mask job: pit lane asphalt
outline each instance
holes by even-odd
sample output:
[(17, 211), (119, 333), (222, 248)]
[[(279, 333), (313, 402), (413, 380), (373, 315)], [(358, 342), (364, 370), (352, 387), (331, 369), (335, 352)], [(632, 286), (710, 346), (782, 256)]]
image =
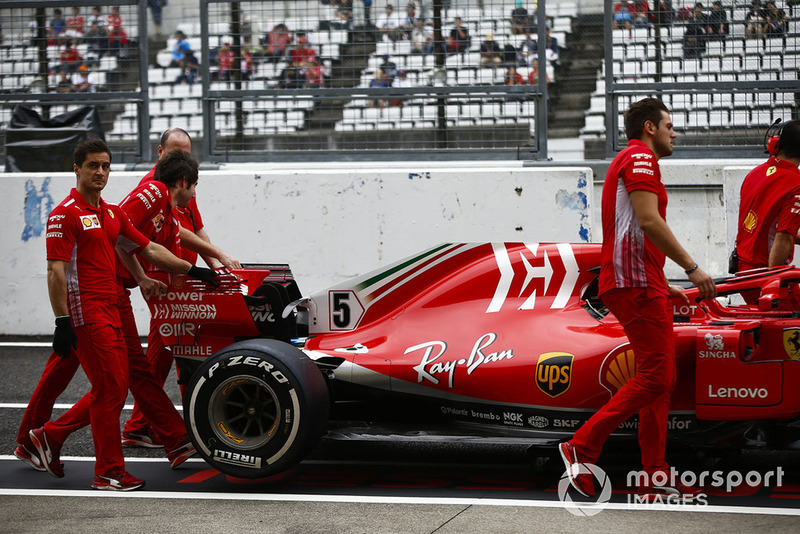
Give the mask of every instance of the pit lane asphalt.
[[(45, 347), (10, 347), (0, 338), (0, 343), (0, 428), (0, 532), (179, 532), (210, 532), (351, 533), (395, 533), (578, 532), (582, 531), (625, 532), (797, 532), (800, 522), (800, 458), (796, 453), (750, 453), (736, 459), (729, 469), (765, 471), (780, 466), (786, 471), (782, 485), (756, 488), (739, 496), (709, 495), (707, 506), (629, 505), (625, 485), (626, 462), (610, 455), (599, 462), (609, 473), (614, 490), (607, 508), (593, 517), (579, 517), (569, 513), (558, 499), (557, 488), (563, 469), (559, 462), (546, 463), (536, 470), (521, 446), (341, 442), (324, 440), (304, 462), (288, 472), (259, 483), (232, 479), (212, 470), (201, 460), (192, 459), (177, 470), (170, 470), (161, 450), (125, 449), (128, 470), (147, 481), (145, 490), (123, 494), (89, 490), (93, 470), (91, 433), (88, 428), (72, 436), (62, 450), (67, 476), (61, 480), (36, 472), (11, 456), (19, 421), (50, 351)], [(67, 406), (76, 401), (89, 387), (81, 371), (58, 402)], [(166, 388), (172, 400), (177, 402), (178, 390), (172, 375)]]

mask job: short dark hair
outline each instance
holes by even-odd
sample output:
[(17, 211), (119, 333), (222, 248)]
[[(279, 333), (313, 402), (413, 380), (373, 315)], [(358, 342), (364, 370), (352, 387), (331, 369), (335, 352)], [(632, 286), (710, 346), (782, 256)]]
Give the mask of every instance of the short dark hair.
[(171, 150), (164, 155), (158, 162), (155, 169), (154, 179), (163, 183), (168, 186), (175, 186), (180, 179), (187, 179), (188, 186), (194, 184), (198, 179), (198, 163), (189, 153), (182, 150)]
[(780, 131), (779, 152), (780, 153), (787, 157), (794, 158), (800, 158), (800, 120), (791, 120), (786, 123)]
[(662, 118), (661, 111), (669, 113), (669, 110), (663, 102), (656, 98), (648, 97), (633, 103), (629, 106), (624, 115), (625, 131), (629, 140), (636, 139), (641, 139), (645, 123), (649, 121), (653, 122), (657, 128)]
[(191, 143), (191, 138), (189, 134), (184, 130), (180, 128), (174, 127), (176, 128), (170, 128), (164, 131), (160, 139), (160, 146), (165, 147), (170, 137), (174, 135), (183, 135), (187, 137)]
[(107, 153), (110, 161), (111, 157), (111, 151), (105, 142), (98, 138), (89, 138), (80, 142), (73, 151), (73, 162), (80, 168), (86, 160), (89, 153)]

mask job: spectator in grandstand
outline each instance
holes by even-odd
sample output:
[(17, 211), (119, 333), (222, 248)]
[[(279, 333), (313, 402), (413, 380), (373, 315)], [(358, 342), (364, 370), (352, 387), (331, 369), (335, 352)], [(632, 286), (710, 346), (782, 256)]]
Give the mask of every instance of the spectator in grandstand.
[(62, 10), (55, 8), (53, 17), (49, 23), (47, 33), (48, 41), (48, 45), (59, 45), (64, 38), (65, 38), (66, 22), (63, 18)]
[(123, 20), (121, 15), (119, 6), (111, 6), (111, 12), (107, 18), (107, 23), (109, 30), (111, 34), (113, 29), (117, 28), (121, 30), (123, 29)]
[(115, 25), (113, 26), (109, 26), (108, 37), (108, 50), (111, 55), (119, 56), (121, 50), (127, 46), (128, 42), (127, 35), (121, 25)]
[(309, 45), (307, 38), (299, 35), (306, 35), (304, 34), (298, 34), (297, 44), (291, 52), (291, 59), (293, 64), (301, 68), (306, 65), (309, 59), (316, 56), (315, 51)]
[(533, 31), (533, 25), (531, 22), (531, 18), (527, 10), (523, 6), (523, 2), (520, 0), (516, 2), (515, 8), (511, 11), (510, 22), (512, 35), (522, 35)]
[(775, 1), (770, 1), (765, 4), (765, 8), (767, 13), (766, 30), (766, 35), (774, 37), (780, 37), (785, 36), (788, 28), (788, 20), (785, 11), (776, 7)]
[(71, 15), (67, 20), (66, 24), (65, 37), (73, 39), (80, 39), (84, 37), (85, 30), (84, 17), (80, 13), (80, 9), (77, 7), (71, 7), (72, 12)]
[(71, 73), (76, 72), (81, 64), (83, 59), (77, 48), (78, 43), (78, 39), (72, 39), (60, 55), (60, 62), (59, 69)]
[(185, 82), (191, 86), (196, 80), (199, 69), (199, 62), (191, 49), (189, 49), (184, 52), (184, 56), (180, 63), (181, 72), (176, 78), (173, 83), (176, 85)]
[[(521, 63), (531, 66), (538, 61), (538, 41), (532, 37), (530, 31), (520, 46), (518, 53)], [(546, 61), (554, 68), (558, 66), (560, 50), (557, 39), (550, 34), (550, 29), (546, 27), (545, 34), (545, 39), (546, 47), (545, 51)]]
[(613, 29), (625, 29), (630, 30), (632, 25), (632, 16), (631, 12), (633, 5), (632, 1), (628, 0), (623, 0), (614, 5), (613, 12), (614, 16), (613, 21)]
[[(380, 68), (375, 70), (373, 79), (371, 81), (369, 87), (383, 88), (390, 87), (391, 83), (387, 78), (386, 73)], [(387, 102), (383, 99), (373, 99), (369, 101), (369, 107), (374, 107), (383, 108)]]
[(505, 85), (512, 86), (523, 85), (524, 81), (522, 75), (518, 73), (515, 66), (509, 66), (505, 78)]
[(447, 53), (452, 54), (465, 53), (471, 47), (471, 37), (469, 34), (468, 28), (462, 24), (462, 19), (459, 17), (454, 17), (454, 26), (451, 30), (447, 45)]
[(428, 55), (432, 53), (434, 49), (433, 34), (430, 28), (425, 26), (424, 19), (420, 18), (417, 18), (415, 27), (411, 34), (411, 54), (417, 54)]
[(659, 0), (657, 9), (652, 14), (654, 24), (663, 27), (670, 27), (675, 19), (675, 12), (673, 8), (671, 0)]
[(88, 17), (87, 21), (87, 25), (97, 24), (98, 27), (102, 28), (106, 28), (106, 18), (102, 15), (100, 6), (96, 6), (92, 8), (92, 14)]
[(692, 17), (686, 24), (683, 39), (683, 51), (685, 59), (702, 57), (705, 53), (706, 49), (706, 33), (708, 25), (707, 20), (703, 12), (703, 5), (699, 2), (695, 4), (695, 8), (692, 13)]
[(392, 3), (385, 6), (385, 13), (378, 17), (376, 24), (381, 39), (385, 40), (384, 37), (393, 41), (397, 41), (401, 38), (403, 33), (400, 29), (403, 21), (399, 14), (395, 13)]
[(217, 67), (216, 79), (219, 81), (231, 81), (231, 73), (234, 67), (234, 53), (231, 47), (231, 42), (224, 41), (222, 46), (218, 49), (215, 62)]
[(306, 66), (302, 69), (305, 79), (303, 86), (303, 88), (319, 88), (324, 87), (324, 68), (316, 57), (313, 56), (309, 58)]
[[(534, 61), (531, 66), (531, 69), (528, 75), (528, 84), (533, 85), (538, 84), (539, 73), (538, 62)], [(551, 81), (549, 75), (546, 74), (546, 82), (548, 85)]]
[(707, 38), (722, 41), (724, 50), (727, 36), (730, 30), (726, 12), (722, 8), (721, 1), (715, 0), (712, 4), (712, 9), (707, 18), (708, 22), (707, 31)]
[(353, 9), (352, 0), (331, 0), (332, 13), (330, 25), (333, 29), (348, 30), (352, 28), (353, 20)]
[(496, 67), (502, 63), (502, 53), (503, 51), (498, 42), (494, 40), (494, 34), (490, 32), (486, 34), (486, 39), (480, 44), (480, 66), (485, 67), (490, 66), (496, 70)]
[(292, 63), (286, 66), (279, 75), (277, 87), (280, 89), (298, 89), (302, 88), (305, 81), (305, 75), (300, 67)]
[(162, 12), (163, 6), (167, 4), (167, 0), (148, 0), (148, 6), (150, 9), (155, 31), (155, 35), (157, 38), (161, 38), (162, 16)]
[(96, 21), (90, 25), (85, 37), (85, 41), (87, 44), (87, 52), (100, 57), (106, 53), (108, 49), (108, 35), (104, 26), (99, 26)]
[(631, 6), (630, 11), (632, 19), (633, 28), (646, 28), (649, 20), (649, 10), (647, 0), (634, 0)]
[(59, 80), (56, 87), (56, 91), (60, 93), (68, 93), (72, 91), (72, 82), (69, 80), (68, 75), (66, 70), (59, 70)]
[(182, 67), (182, 63), (185, 53), (192, 48), (191, 47), (185, 34), (181, 30), (177, 30), (175, 33), (176, 42), (172, 49), (171, 61), (168, 67)]
[(388, 81), (388, 86), (392, 86), (394, 80), (397, 75), (398, 71), (397, 65), (392, 61), (389, 55), (385, 55), (382, 57), (383, 61), (379, 66), (379, 68), (384, 74), (384, 78)]
[(72, 92), (85, 93), (93, 93), (97, 91), (94, 85), (89, 79), (89, 68), (83, 64), (78, 67), (78, 72), (74, 75), (72, 87)]
[(371, 24), (371, 14), (372, 0), (363, 0), (364, 12), (364, 18), (365, 24), (368, 28)]
[(410, 36), (412, 32), (416, 26), (416, 22), (419, 17), (417, 16), (416, 7), (413, 2), (409, 2), (406, 8), (406, 13), (402, 18), (402, 22), (400, 26), (400, 29), (406, 37)]
[(265, 56), (269, 62), (276, 63), (284, 59), (288, 47), (291, 43), (293, 39), (287, 26), (283, 23), (279, 23), (274, 26), (267, 35), (266, 42), (267, 46)]
[(758, 38), (762, 38), (766, 30), (767, 19), (768, 15), (766, 9), (762, 7), (760, 0), (752, 0), (751, 5), (745, 17), (745, 32), (747, 37)]

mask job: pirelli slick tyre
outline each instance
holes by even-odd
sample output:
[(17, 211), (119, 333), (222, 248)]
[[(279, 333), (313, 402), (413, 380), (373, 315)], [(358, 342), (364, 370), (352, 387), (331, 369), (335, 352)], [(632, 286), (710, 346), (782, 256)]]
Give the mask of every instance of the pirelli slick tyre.
[(242, 478), (261, 478), (284, 471), (301, 460), (325, 432), (329, 410), (329, 396), (325, 379), (315, 364), (299, 350), (283, 342), (269, 339), (254, 339), (231, 345), (208, 359), (193, 375), (186, 392), (184, 417), (189, 434), (197, 450), (208, 463), (223, 473)]

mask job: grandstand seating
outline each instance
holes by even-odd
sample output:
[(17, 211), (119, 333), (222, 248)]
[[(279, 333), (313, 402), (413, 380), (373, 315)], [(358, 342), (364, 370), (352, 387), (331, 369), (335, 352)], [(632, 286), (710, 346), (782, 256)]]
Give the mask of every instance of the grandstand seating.
[[(675, 84), (698, 82), (737, 82), (797, 80), (800, 61), (800, 22), (797, 18), (790, 20), (787, 36), (756, 39), (746, 37), (744, 22), (748, 3), (737, 2), (731, 19), (731, 31), (724, 44), (720, 41), (708, 41), (705, 54), (701, 58), (683, 59), (683, 42), (684, 26), (678, 22), (661, 32), (661, 68), (660, 81)], [(708, 92), (688, 91), (684, 94), (664, 94), (663, 98), (672, 111), (672, 117), (676, 130), (696, 130), (743, 128), (764, 128), (777, 118), (787, 119), (798, 114), (794, 91), (778, 91), (757, 93), (725, 92), (711, 84)], [(656, 81), (659, 54), (653, 28), (614, 31), (612, 37), (613, 77), (617, 83), (648, 83)], [(581, 134), (584, 138), (605, 136), (605, 118), (604, 97), (606, 93), (604, 72), (597, 83)], [(629, 102), (621, 100), (618, 108), (623, 111)]]
[[(152, 66), (148, 72), (150, 91), (151, 137), (166, 125), (188, 124), (190, 135), (202, 135), (202, 123), (196, 119), (201, 99), (200, 85), (172, 85), (179, 73), (177, 69), (161, 68), (170, 64), (174, 39), (169, 39), (165, 48), (157, 53), (158, 67)], [(505, 69), (479, 68), (479, 46), (488, 31), (493, 32), (498, 43), (519, 45), (524, 36), (512, 35), (506, 10), (491, 11), (487, 8), (484, 12), (471, 8), (461, 15), (472, 34), (472, 46), (468, 52), (447, 57), (446, 68), (448, 85), (503, 84)], [(355, 97), (346, 104), (342, 118), (335, 126), (336, 131), (375, 129), (434, 127), (436, 115), (435, 102), (423, 99), (410, 100), (402, 107), (371, 108), (366, 99)], [(304, 129), (306, 121), (313, 111), (313, 99), (288, 99), (270, 100), (245, 101), (243, 106), (245, 133), (270, 134), (291, 132)], [(534, 116), (534, 106), (532, 102), (497, 101), (452, 103), (448, 106), (448, 126), (464, 126), (530, 124)], [(432, 84), (433, 56), (411, 55), (409, 40), (378, 42), (354, 90), (367, 87), (383, 55), (389, 54), (399, 69), (407, 71), (408, 86), (423, 86)], [(334, 61), (341, 59), (341, 46), (347, 42), (347, 32), (343, 30), (318, 30), (319, 20), (310, 16), (282, 20), (293, 32), (304, 31), (329, 74)], [(573, 2), (559, 2), (548, 5), (548, 12), (552, 12), (552, 34), (563, 48), (573, 18), (577, 15), (577, 4)], [(243, 83), (243, 89), (274, 88), (284, 65), (256, 61), (252, 79)], [(233, 102), (219, 101), (215, 103), (216, 129), (219, 136), (234, 132), (235, 120)], [(135, 121), (135, 110), (127, 110), (116, 120), (112, 134), (126, 138), (131, 135), (130, 123)], [(179, 27), (188, 37), (191, 48), (202, 62), (198, 23), (186, 23)], [(209, 48), (214, 49), (221, 43), (228, 29), (228, 24), (220, 23), (209, 26)], [(273, 22), (261, 21), (256, 24), (254, 34), (263, 35), (273, 26)], [(220, 82), (212, 82), (211, 89), (224, 89), (229, 86)], [(528, 69), (520, 67), (519, 71), (527, 82)]]

